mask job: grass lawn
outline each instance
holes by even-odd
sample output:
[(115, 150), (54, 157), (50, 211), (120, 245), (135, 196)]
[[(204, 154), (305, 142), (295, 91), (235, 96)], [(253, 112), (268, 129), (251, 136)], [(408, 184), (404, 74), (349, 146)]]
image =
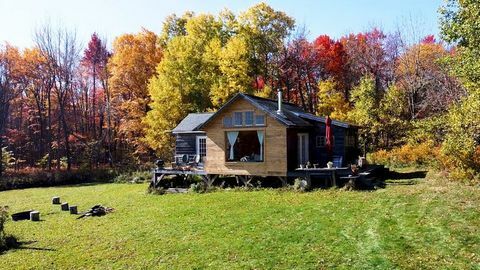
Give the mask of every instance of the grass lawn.
[[(43, 221), (34, 223), (29, 221), (7, 222), (6, 231), (25, 243), (19, 248), (0, 254), (0, 268), (76, 269), (81, 268), (107, 269), (111, 268), (226, 269), (320, 269), (324, 268), (357, 269), (440, 269), (480, 269), (480, 189), (447, 182), (436, 175), (428, 175), (426, 179), (417, 180), (413, 185), (390, 185), (385, 189), (372, 192), (347, 192), (340, 190), (324, 190), (305, 193), (296, 193), (292, 191), (266, 190), (249, 192), (235, 191), (224, 191), (206, 194), (176, 194), (159, 196), (145, 194), (147, 184), (103, 184), (67, 187), (41, 188), (0, 192), (0, 205), (9, 205), (12, 212), (33, 208), (41, 211)], [(106, 216), (79, 220), (49, 203), (53, 195), (61, 196), (62, 200), (79, 206), (80, 211), (99, 203), (116, 208), (115, 212)]]

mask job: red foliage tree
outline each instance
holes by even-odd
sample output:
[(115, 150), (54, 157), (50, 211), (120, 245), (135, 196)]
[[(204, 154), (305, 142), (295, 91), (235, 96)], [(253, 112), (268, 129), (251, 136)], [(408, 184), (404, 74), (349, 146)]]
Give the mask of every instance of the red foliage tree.
[[(92, 81), (91, 88), (87, 87), (84, 94), (85, 96), (84, 103), (85, 117), (87, 120), (86, 126), (87, 132), (91, 129), (93, 133), (93, 138), (97, 138), (97, 115), (99, 115), (99, 120), (103, 119), (102, 110), (97, 112), (98, 108), (97, 107), (102, 100), (98, 100), (97, 95), (97, 88), (100, 80), (103, 89), (105, 87), (104, 83), (107, 79), (105, 72), (108, 59), (109, 53), (104, 42), (100, 39), (96, 33), (93, 33), (87, 47), (84, 52), (84, 55), (81, 62), (83, 67), (86, 68), (88, 74)], [(101, 133), (102, 124), (100, 120), (99, 127)], [(89, 93), (90, 91), (93, 97), (89, 98)], [(91, 109), (89, 109), (89, 105), (90, 101), (92, 105)]]
[(379, 92), (387, 87), (391, 73), (390, 68), (388, 55), (385, 49), (385, 44), (387, 41), (387, 36), (380, 30), (374, 27), (371, 31), (363, 33), (351, 34), (341, 38), (340, 42), (341, 42), (348, 56), (348, 76), (347, 80), (350, 87), (358, 83), (363, 76), (369, 75), (374, 76), (377, 92)]
[(332, 39), (327, 35), (321, 35), (315, 39), (313, 45), (316, 52), (318, 64), (320, 65), (322, 70), (321, 79), (333, 78), (337, 83), (340, 88), (344, 90), (344, 94), (345, 98), (348, 98), (348, 93), (346, 80), (347, 66), (347, 55), (344, 49), (343, 45), (340, 41), (336, 41)]

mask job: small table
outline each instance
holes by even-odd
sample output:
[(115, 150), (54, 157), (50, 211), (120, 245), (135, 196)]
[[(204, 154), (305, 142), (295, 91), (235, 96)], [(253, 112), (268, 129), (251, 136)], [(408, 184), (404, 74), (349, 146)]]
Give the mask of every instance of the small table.
[(299, 168), (295, 170), (305, 172), (306, 182), (307, 180), (308, 185), (311, 185), (311, 176), (320, 175), (330, 174), (330, 177), (332, 186), (336, 186), (336, 174), (337, 170), (338, 170), (348, 169), (346, 167), (344, 168)]

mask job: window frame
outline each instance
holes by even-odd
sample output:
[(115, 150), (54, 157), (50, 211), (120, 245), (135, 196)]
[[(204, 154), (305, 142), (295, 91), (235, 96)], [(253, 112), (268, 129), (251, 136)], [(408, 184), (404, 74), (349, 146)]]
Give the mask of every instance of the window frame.
[[(225, 152), (224, 154), (225, 164), (262, 164), (265, 162), (266, 158), (265, 152), (266, 146), (266, 135), (265, 137), (266, 130), (264, 129), (250, 129), (246, 130), (238, 129), (232, 129), (234, 130), (229, 130), (224, 132), (225, 140)], [(259, 131), (263, 131), (264, 136), (263, 141), (262, 148), (263, 146), (262, 153), (262, 159), (259, 161), (249, 161), (233, 160), (229, 160), (229, 155), (230, 147), (231, 147), (226, 133), (230, 131), (238, 131), (240, 137), (240, 133), (245, 132), (250, 132), (254, 131), (255, 132)], [(238, 141), (238, 136), (237, 139)]]
[[(251, 111), (245, 111), (243, 112), (244, 116), (243, 119), (244, 117), (244, 126), (249, 127), (251, 127), (255, 125), (255, 116), (256, 116), (254, 111), (253, 110)], [(251, 124), (248, 124), (247, 121), (248, 117), (247, 119), (247, 114), (251, 114), (252, 118), (250, 119), (252, 120)]]
[[(201, 163), (203, 163), (203, 157), (206, 157), (207, 155), (207, 142), (206, 144), (207, 136), (205, 135), (199, 135), (201, 136), (196, 136), (196, 155), (200, 155), (201, 159)], [(200, 142), (201, 140), (205, 140), (205, 145), (204, 149), (205, 151), (205, 155), (202, 155), (201, 151)]]
[[(324, 148), (326, 145), (326, 137), (324, 136), (319, 135), (317, 136), (316, 137), (315, 143), (316, 147), (317, 148)], [(319, 142), (323, 142), (321, 143), (319, 145)]]
[(346, 137), (345, 135), (345, 146), (348, 147), (355, 147), (355, 136), (351, 135), (347, 135)]
[[(265, 114), (254, 114), (254, 126), (266, 126), (266, 118)], [(257, 117), (261, 117), (263, 118), (263, 122), (262, 124), (258, 124), (257, 121)]]
[[(244, 112), (242, 111), (237, 111), (233, 112), (233, 126), (236, 127), (243, 127), (244, 125)], [(240, 119), (241, 123), (239, 124), (237, 124), (237, 116), (240, 115)]]
[[(223, 126), (227, 128), (229, 128), (233, 127), (233, 117), (230, 115), (225, 115), (223, 118)], [(226, 121), (228, 118), (230, 122), (229, 123), (228, 125), (226, 122)]]

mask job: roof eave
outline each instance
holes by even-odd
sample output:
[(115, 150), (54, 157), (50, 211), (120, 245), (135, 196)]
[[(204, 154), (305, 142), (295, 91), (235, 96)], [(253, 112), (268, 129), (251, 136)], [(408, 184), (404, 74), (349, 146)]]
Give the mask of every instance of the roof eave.
[(189, 134), (187, 133), (200, 134), (205, 133), (205, 131), (195, 130), (191, 131), (172, 131), (172, 134)]

